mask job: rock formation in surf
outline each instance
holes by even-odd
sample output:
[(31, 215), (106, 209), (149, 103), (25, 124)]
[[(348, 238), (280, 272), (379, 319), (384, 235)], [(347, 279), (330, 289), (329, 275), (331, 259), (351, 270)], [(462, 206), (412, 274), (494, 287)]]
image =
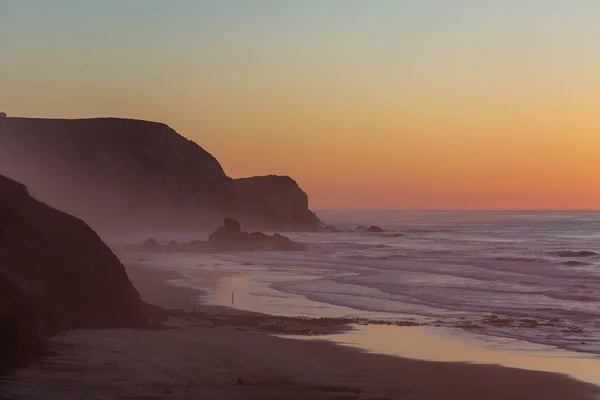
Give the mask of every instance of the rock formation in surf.
[(255, 232), (249, 233), (242, 230), (240, 222), (234, 219), (225, 218), (222, 226), (218, 227), (209, 237), (209, 241), (198, 240), (182, 243), (172, 241), (167, 244), (161, 244), (155, 238), (150, 238), (139, 245), (123, 247), (131, 250), (158, 253), (173, 253), (177, 252), (190, 253), (203, 253), (241, 251), (270, 250), (289, 251), (305, 250), (306, 246), (301, 243), (294, 242), (287, 237), (277, 233), (270, 235), (260, 232)]
[(272, 235), (268, 235), (261, 232), (254, 232), (250, 233), (242, 231), (240, 223), (236, 219), (225, 218), (222, 226), (209, 236), (209, 241), (214, 248), (222, 250), (282, 250), (286, 251), (295, 250), (301, 250), (305, 249), (304, 245), (294, 242), (288, 238), (280, 234), (276, 233)]
[(0, 367), (12, 365), (26, 358), (40, 348), (44, 337), (66, 329), (81, 328), (129, 327), (142, 325), (145, 320), (145, 308), (136, 290), (128, 279), (124, 267), (113, 253), (83, 221), (48, 206), (30, 196), (25, 186), (0, 175)]
[(384, 229), (378, 226), (374, 225), (372, 225), (369, 227), (361, 225), (360, 225), (353, 229), (357, 232), (377, 233), (385, 232), (384, 231)]
[(85, 220), (93, 226), (103, 229), (105, 225), (123, 227), (196, 227), (200, 225), (213, 225), (226, 216), (231, 216), (254, 228), (278, 230), (317, 230), (321, 222), (308, 206), (308, 197), (293, 179), (283, 176), (268, 176), (234, 179), (227, 176), (218, 161), (200, 146), (178, 134), (165, 124), (143, 121), (110, 118), (75, 120), (5, 118), (0, 121), (0, 173), (26, 184), (37, 198)]

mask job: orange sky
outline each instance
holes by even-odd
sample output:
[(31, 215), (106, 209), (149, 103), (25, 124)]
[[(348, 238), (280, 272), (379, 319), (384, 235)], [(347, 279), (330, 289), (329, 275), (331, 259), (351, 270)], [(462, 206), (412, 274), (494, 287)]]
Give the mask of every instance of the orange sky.
[(9, 1), (0, 19), (0, 46), (6, 54), (0, 61), (0, 109), (12, 115), (56, 117), (120, 116), (165, 122), (215, 155), (231, 177), (273, 173), (292, 175), (309, 194), (312, 207), (319, 209), (599, 209), (600, 201), (600, 53), (597, 49), (600, 26), (592, 15), (600, 15), (598, 3), (549, 1), (543, 10), (514, 1), (478, 6), (466, 1), (454, 2), (470, 7), (442, 7), (443, 1), (429, 0), (437, 9), (393, 1), (306, 2), (301, 6), (259, 0), (253, 8), (230, 4), (184, 2), (172, 9), (151, 0), (143, 13), (125, 7), (114, 13), (117, 3), (110, 0), (92, 10), (81, 7), (66, 14), (58, 8), (37, 22), (22, 3)]

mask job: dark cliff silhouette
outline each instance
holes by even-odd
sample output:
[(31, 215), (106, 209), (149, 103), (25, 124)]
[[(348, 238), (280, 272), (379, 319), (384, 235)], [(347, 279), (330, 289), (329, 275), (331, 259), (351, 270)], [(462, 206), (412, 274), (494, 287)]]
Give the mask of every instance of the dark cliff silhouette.
[(67, 329), (80, 328), (134, 327), (145, 325), (146, 306), (142, 302), (138, 293), (129, 280), (123, 265), (92, 229), (79, 219), (54, 209), (30, 196), (25, 186), (0, 175), (0, 368), (16, 364), (37, 352), (42, 346), (45, 337)]
[(308, 207), (308, 197), (292, 178), (281, 176), (269, 176), (234, 179), (227, 176), (218, 161), (200, 146), (180, 135), (164, 124), (144, 121), (109, 118), (72, 120), (14, 118), (0, 119), (0, 173), (27, 184), (35, 196), (51, 205), (83, 219), (96, 228), (117, 224), (121, 227), (196, 227), (201, 225), (212, 226), (225, 216), (231, 216), (254, 228), (278, 230), (316, 230), (321, 222)]

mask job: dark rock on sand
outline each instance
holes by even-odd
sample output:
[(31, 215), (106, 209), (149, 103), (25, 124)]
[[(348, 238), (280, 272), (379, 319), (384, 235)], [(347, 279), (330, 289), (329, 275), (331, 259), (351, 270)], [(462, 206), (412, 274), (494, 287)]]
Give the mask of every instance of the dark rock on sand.
[(266, 176), (237, 179), (228, 178), (218, 161), (199, 145), (183, 137), (165, 124), (144, 121), (110, 118), (71, 120), (15, 118), (2, 118), (0, 122), (0, 173), (14, 178), (26, 184), (40, 200), (83, 219), (94, 227), (102, 230), (150, 228), (213, 226), (225, 216), (233, 216), (248, 226), (273, 230), (317, 230), (321, 222), (308, 206), (308, 197), (293, 179), (285, 176)]
[(128, 327), (139, 326), (145, 322), (145, 309), (138, 293), (129, 280), (123, 266), (115, 255), (83, 221), (54, 209), (30, 196), (25, 186), (0, 175), (0, 369), (19, 363), (40, 350), (46, 336), (68, 329), (81, 328)]
[(361, 225), (360, 225), (355, 228), (356, 233), (357, 232), (362, 232), (375, 233), (379, 233), (384, 232), (384, 229), (378, 226), (374, 225), (372, 225), (369, 227)]
[(157, 240), (153, 238), (149, 238), (141, 244), (141, 246), (150, 252), (155, 252), (160, 250), (161, 249), (161, 245)]
[(304, 246), (291, 240), (283, 235), (277, 233), (270, 235), (260, 232), (255, 232), (249, 233), (241, 230), (241, 224), (236, 219), (224, 218), (223, 225), (209, 236), (209, 242), (218, 249), (237, 250), (303, 250)]
[(128, 249), (137, 251), (167, 253), (179, 252), (190, 253), (206, 253), (228, 251), (278, 250), (285, 251), (290, 251), (303, 250), (306, 248), (304, 244), (294, 242), (287, 237), (277, 233), (270, 235), (260, 232), (254, 232), (250, 233), (243, 231), (240, 222), (234, 219), (229, 218), (225, 218), (222, 226), (210, 235), (208, 241), (197, 240), (186, 243), (179, 243), (172, 241), (168, 244), (162, 245), (152, 238), (147, 240), (141, 244)]
[(332, 225), (327, 225), (323, 224), (319, 229), (319, 232), (334, 233), (339, 233), (344, 232)]

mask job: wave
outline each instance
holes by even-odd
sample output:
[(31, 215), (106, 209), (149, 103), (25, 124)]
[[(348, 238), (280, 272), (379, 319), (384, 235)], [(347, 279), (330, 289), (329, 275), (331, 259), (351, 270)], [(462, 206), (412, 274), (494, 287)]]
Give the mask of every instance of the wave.
[(535, 263), (541, 262), (545, 262), (549, 261), (541, 258), (531, 257), (516, 257), (504, 256), (501, 256), (497, 257), (491, 258), (496, 261), (517, 262), (528, 262)]
[(393, 255), (381, 256), (359, 255), (351, 255), (344, 257), (347, 259), (357, 261), (369, 261), (373, 260), (380, 261), (387, 261), (392, 260), (403, 259), (407, 257), (406, 255), (402, 254), (397, 254)]
[(379, 237), (390, 238), (398, 238), (407, 236), (407, 234), (405, 233), (398, 232), (396, 233), (389, 233), (378, 235)]
[(562, 291), (553, 291), (549, 290), (544, 293), (547, 297), (560, 300), (576, 301), (581, 302), (600, 302), (600, 297), (596, 295), (590, 294), (581, 293), (576, 291), (568, 291), (570, 290)]
[(593, 251), (589, 251), (585, 250), (581, 251), (567, 250), (562, 250), (564, 251), (559, 251), (554, 254), (558, 256), (565, 258), (569, 258), (590, 257), (594, 257), (599, 255), (599, 254)]
[(462, 231), (454, 229), (434, 228), (408, 228), (403, 230), (406, 232), (411, 233), (459, 233)]
[(592, 264), (588, 262), (571, 260), (572, 261), (567, 261), (560, 263), (561, 265), (570, 266), (587, 266), (592, 265)]
[(339, 248), (346, 248), (356, 250), (381, 249), (392, 249), (395, 247), (387, 244), (377, 243), (361, 243), (349, 241), (342, 241), (338, 242), (321, 242), (318, 244), (322, 246), (325, 245), (333, 245)]
[(556, 306), (561, 301), (572, 303), (593, 301), (593, 297), (575, 293), (561, 296), (555, 292), (540, 293), (554, 302), (543, 304), (538, 304), (523, 309), (518, 303), (508, 302), (496, 304), (498, 299), (510, 297), (503, 293), (494, 293), (491, 303), (466, 301), (462, 298), (447, 297), (442, 294), (426, 293), (393, 293), (383, 292), (381, 288), (353, 285), (331, 286), (332, 281), (319, 280), (295, 284), (280, 283), (272, 285), (273, 289), (302, 296), (312, 301), (350, 308), (359, 311), (400, 314), (418, 316), (424, 318), (434, 318), (444, 321), (459, 316), (471, 318), (478, 314), (495, 313), (508, 316), (523, 318), (536, 318), (568, 320), (578, 319), (583, 324), (597, 318), (597, 314), (592, 311), (569, 309)]

